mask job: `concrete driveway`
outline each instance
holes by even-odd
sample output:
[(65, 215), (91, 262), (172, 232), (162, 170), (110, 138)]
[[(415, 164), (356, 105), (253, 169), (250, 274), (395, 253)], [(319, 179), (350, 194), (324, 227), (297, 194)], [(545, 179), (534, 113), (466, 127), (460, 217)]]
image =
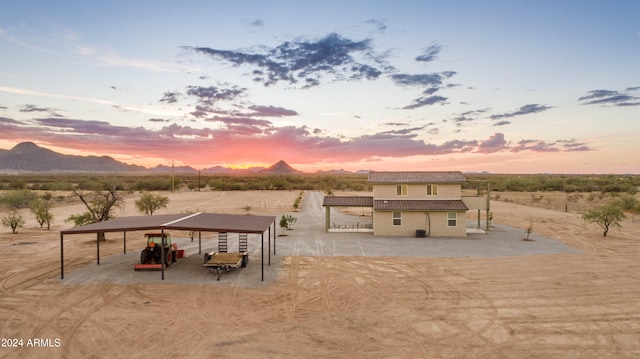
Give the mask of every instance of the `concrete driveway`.
[[(198, 243), (187, 238), (171, 238), (185, 252), (185, 258), (180, 259), (165, 271), (165, 282), (188, 284), (205, 284), (244, 287), (262, 287), (276, 280), (283, 257), (291, 256), (345, 256), (434, 258), (439, 257), (499, 257), (578, 252), (572, 248), (557, 240), (532, 233), (528, 242), (523, 240), (525, 234), (523, 230), (495, 223), (488, 234), (472, 233), (463, 238), (374, 237), (371, 233), (345, 232), (326, 233), (325, 228), (325, 210), (322, 206), (323, 193), (309, 190), (305, 195), (301, 211), (289, 213), (298, 218), (292, 230), (285, 230), (285, 237), (278, 226), (274, 253), (273, 243), (269, 254), (265, 234), (264, 253), (260, 241), (261, 235), (249, 234), (249, 262), (247, 267), (233, 270), (223, 274), (219, 282), (216, 275), (202, 266), (204, 253), (217, 250), (217, 237), (215, 233), (203, 233), (202, 253), (198, 254)], [(117, 283), (126, 284), (161, 283), (161, 272), (135, 272), (132, 267), (139, 261), (139, 251), (131, 251), (125, 255), (121, 254), (101, 259), (101, 265), (93, 264), (66, 274), (62, 283), (73, 284)], [(337, 223), (353, 223), (366, 222), (364, 218), (342, 214), (336, 209), (332, 209), (331, 219)], [(229, 233), (229, 252), (237, 251), (237, 234)], [(474, 229), (477, 223), (471, 220), (467, 225)], [(275, 213), (278, 222), (282, 213)]]

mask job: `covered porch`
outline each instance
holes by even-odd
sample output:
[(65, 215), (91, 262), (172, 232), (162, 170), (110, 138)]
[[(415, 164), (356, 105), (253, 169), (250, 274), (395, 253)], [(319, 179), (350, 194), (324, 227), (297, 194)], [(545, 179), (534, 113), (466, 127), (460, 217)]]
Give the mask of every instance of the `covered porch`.
[(331, 217), (331, 208), (366, 208), (373, 209), (373, 196), (325, 196), (322, 205), (325, 209), (325, 231), (330, 232), (346, 232), (373, 233), (373, 223), (372, 216), (368, 217), (364, 215), (356, 217), (344, 215)]

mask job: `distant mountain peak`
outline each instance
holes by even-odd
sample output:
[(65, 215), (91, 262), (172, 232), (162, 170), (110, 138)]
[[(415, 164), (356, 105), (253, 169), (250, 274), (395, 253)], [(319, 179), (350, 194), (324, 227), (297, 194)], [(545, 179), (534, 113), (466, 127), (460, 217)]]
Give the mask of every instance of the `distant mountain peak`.
[(144, 167), (122, 163), (108, 156), (86, 156), (64, 155), (45, 148), (40, 147), (32, 142), (22, 142), (13, 147), (11, 150), (4, 150), (0, 151), (0, 170), (5, 171), (48, 172), (67, 172), (71, 171), (84, 172), (125, 172), (140, 171), (147, 170)]
[(13, 147), (11, 150), (12, 151), (16, 153), (30, 153), (36, 151), (50, 151), (46, 149), (41, 147), (32, 142), (21, 142)]
[(290, 173), (303, 173), (300, 171), (295, 169), (289, 165), (283, 160), (279, 161), (273, 165), (259, 172), (262, 173), (287, 174)]

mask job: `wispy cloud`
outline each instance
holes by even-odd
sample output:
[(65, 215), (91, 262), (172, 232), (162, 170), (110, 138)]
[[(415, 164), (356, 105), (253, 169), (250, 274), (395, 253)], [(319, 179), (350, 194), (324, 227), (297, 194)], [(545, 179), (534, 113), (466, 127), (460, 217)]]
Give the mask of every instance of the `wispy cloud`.
[(402, 108), (404, 109), (412, 109), (437, 104), (442, 104), (446, 103), (447, 98), (439, 95), (433, 95), (443, 87), (443, 81), (457, 74), (453, 71), (445, 71), (445, 72), (426, 74), (395, 74), (391, 75), (391, 79), (398, 85), (403, 86), (416, 86), (425, 88), (422, 93), (422, 96), (414, 99), (412, 103)]
[(248, 25), (255, 28), (260, 28), (264, 27), (264, 21), (261, 19), (256, 19), (248, 22)]
[(440, 44), (436, 43), (433, 43), (426, 48), (423, 53), (415, 58), (416, 61), (421, 62), (430, 62), (435, 60), (440, 52), (442, 48)]
[(232, 101), (245, 94), (246, 89), (233, 85), (228, 85), (226, 86), (210, 86), (206, 87), (200, 86), (188, 86), (186, 91), (187, 95), (193, 96), (197, 98), (202, 105), (212, 106), (221, 101)]
[(60, 94), (48, 93), (18, 88), (4, 86), (0, 86), (0, 92), (4, 92), (29, 96), (36, 96), (63, 100), (76, 101), (97, 104), (105, 105), (118, 110), (145, 113), (153, 115), (182, 115), (182, 112), (172, 112), (151, 107), (142, 107), (125, 104), (119, 104), (112, 101), (97, 98), (65, 95)]
[(588, 91), (586, 95), (579, 98), (578, 101), (585, 105), (607, 105), (624, 107), (622, 106), (640, 106), (640, 97), (631, 94), (631, 92), (637, 91), (640, 87), (627, 87), (623, 92), (612, 90), (602, 90), (604, 89)]
[(175, 72), (191, 72), (198, 71), (200, 68), (183, 65), (173, 62), (148, 59), (134, 58), (122, 56), (116, 53), (111, 50), (107, 51), (103, 51), (89, 46), (77, 46), (75, 49), (75, 53), (90, 59), (94, 65), (101, 66), (138, 68), (150, 71), (166, 73)]
[(25, 104), (18, 110), (21, 112), (27, 113), (38, 112), (44, 112), (48, 113), (52, 116), (57, 117), (64, 117), (56, 112), (61, 110), (47, 107), (39, 107), (33, 104)]
[(501, 114), (491, 115), (489, 119), (496, 120), (506, 118), (511, 118), (524, 115), (535, 113), (544, 112), (554, 107), (551, 106), (535, 104), (527, 104), (512, 112), (505, 113)]
[(177, 103), (179, 98), (181, 95), (179, 92), (175, 91), (168, 91), (163, 94), (163, 95), (159, 102), (165, 102), (169, 104)]
[(559, 152), (563, 151), (567, 152), (584, 151), (590, 151), (591, 149), (587, 144), (578, 142), (574, 139), (570, 140), (559, 140), (554, 142), (548, 143), (542, 140), (526, 139), (518, 142), (517, 145), (513, 146), (510, 151), (513, 152), (527, 151), (536, 152)]
[(254, 111), (254, 115), (262, 117), (282, 117), (295, 116), (299, 114), (296, 111), (279, 107), (268, 105), (270, 106), (262, 106), (254, 105), (249, 107), (249, 109)]
[(370, 19), (365, 21), (366, 24), (372, 25), (379, 31), (383, 31), (387, 29), (386, 23), (385, 20), (379, 19)]

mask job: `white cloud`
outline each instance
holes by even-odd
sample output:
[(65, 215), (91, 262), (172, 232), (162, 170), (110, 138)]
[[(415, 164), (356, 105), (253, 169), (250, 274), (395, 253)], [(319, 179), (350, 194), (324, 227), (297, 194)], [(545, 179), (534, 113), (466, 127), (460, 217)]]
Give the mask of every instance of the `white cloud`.
[(75, 52), (80, 55), (90, 57), (94, 60), (97, 60), (97, 65), (103, 66), (126, 67), (141, 68), (149, 71), (169, 73), (170, 72), (191, 72), (200, 71), (199, 68), (186, 66), (169, 62), (145, 59), (123, 57), (111, 51), (104, 52), (88, 46), (76, 46)]

